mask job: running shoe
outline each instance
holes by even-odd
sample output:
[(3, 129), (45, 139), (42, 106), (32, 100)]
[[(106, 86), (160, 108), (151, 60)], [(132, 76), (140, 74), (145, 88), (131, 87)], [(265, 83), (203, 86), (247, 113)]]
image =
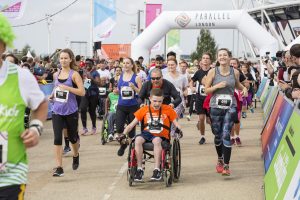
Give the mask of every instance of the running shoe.
[(54, 169), (55, 171), (53, 173), (53, 177), (60, 177), (64, 176), (64, 171), (62, 167), (58, 167)]
[(202, 137), (199, 142), (200, 146), (201, 145), (205, 144), (206, 140), (204, 137)]
[(64, 155), (71, 151), (71, 148), (67, 146), (65, 146), (63, 151), (63, 155)]
[(191, 120), (191, 116), (189, 115), (186, 116), (186, 117), (189, 122)]
[(217, 174), (218, 173), (222, 173), (223, 172), (224, 164), (222, 160), (218, 160), (216, 167)]
[(127, 148), (127, 144), (121, 144), (119, 149), (117, 153), (119, 157), (120, 156), (123, 156), (126, 148)]
[(247, 117), (246, 112), (242, 112), (242, 118), (246, 118)]
[(254, 113), (254, 109), (255, 108), (251, 107), (250, 108), (251, 113)]
[(79, 166), (79, 152), (77, 157), (73, 157), (73, 161), (72, 166), (73, 170), (77, 170)]
[(113, 141), (114, 137), (112, 134), (109, 134), (108, 139), (109, 141)]
[(222, 176), (230, 176), (230, 174), (229, 165), (224, 165), (223, 171), (222, 172)]
[(231, 138), (231, 145), (235, 145), (235, 139), (233, 138)]
[(236, 137), (235, 141), (236, 141), (237, 146), (241, 146), (242, 145), (241, 141), (239, 137)]
[(153, 180), (158, 181), (162, 179), (162, 175), (160, 170), (156, 169), (153, 171), (153, 174), (151, 178), (151, 180)]
[(96, 133), (96, 127), (93, 127), (91, 133), (93, 135), (97, 134)]
[(134, 176), (134, 181), (141, 182), (143, 178), (144, 172), (142, 169), (137, 169), (137, 170)]
[(87, 128), (83, 128), (83, 130), (81, 134), (81, 135), (85, 136), (88, 135), (88, 129)]

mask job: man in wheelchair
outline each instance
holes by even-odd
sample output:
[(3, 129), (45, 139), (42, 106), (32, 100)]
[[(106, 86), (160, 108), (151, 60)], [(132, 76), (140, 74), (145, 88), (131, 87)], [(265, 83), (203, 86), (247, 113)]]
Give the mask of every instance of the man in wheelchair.
[(170, 127), (172, 122), (178, 129), (181, 129), (180, 126), (176, 120), (177, 114), (171, 106), (162, 104), (163, 100), (163, 94), (162, 90), (158, 88), (153, 88), (150, 93), (150, 100), (151, 104), (148, 106), (142, 106), (139, 110), (135, 112), (135, 119), (125, 128), (124, 133), (125, 134), (129, 133), (131, 129), (135, 127), (139, 122), (145, 122), (142, 125), (144, 128), (140, 134), (136, 136), (134, 142), (138, 168), (134, 176), (134, 181), (142, 181), (144, 173), (142, 165), (143, 153), (143, 144), (146, 142), (152, 142), (154, 146), (154, 164), (155, 166), (151, 180), (161, 180), (162, 174), (160, 168), (161, 163), (162, 147), (161, 143), (165, 140), (170, 140)]

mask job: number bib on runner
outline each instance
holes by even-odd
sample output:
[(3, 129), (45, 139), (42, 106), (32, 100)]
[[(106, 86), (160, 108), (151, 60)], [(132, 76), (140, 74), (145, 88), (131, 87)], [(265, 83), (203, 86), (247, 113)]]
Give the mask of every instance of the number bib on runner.
[(99, 87), (99, 95), (101, 96), (105, 96), (106, 94), (106, 88), (104, 87)]
[(205, 92), (205, 87), (202, 85), (200, 85), (199, 90), (199, 94), (202, 96), (207, 96), (207, 94)]
[(55, 90), (54, 94), (55, 96), (55, 101), (65, 103), (68, 101), (69, 91), (61, 90), (58, 86)]
[(225, 109), (229, 109), (231, 107), (232, 103), (232, 97), (231, 95), (227, 95), (221, 94), (223, 95), (217, 95), (216, 100), (217, 108)]
[(84, 82), (84, 88), (88, 89), (91, 85), (91, 79), (85, 79)]
[[(159, 125), (159, 122), (157, 117), (153, 117), (153, 121), (151, 123), (151, 119), (148, 120), (148, 127), (147, 127), (150, 133), (159, 134), (163, 131), (163, 127)], [(160, 120), (160, 123), (163, 124), (163, 122), (164, 121)]]
[(122, 99), (127, 100), (134, 99), (134, 92), (132, 88), (128, 86), (123, 86), (121, 89), (121, 93)]
[(5, 171), (5, 166), (7, 162), (8, 146), (8, 136), (7, 132), (0, 132), (0, 173)]

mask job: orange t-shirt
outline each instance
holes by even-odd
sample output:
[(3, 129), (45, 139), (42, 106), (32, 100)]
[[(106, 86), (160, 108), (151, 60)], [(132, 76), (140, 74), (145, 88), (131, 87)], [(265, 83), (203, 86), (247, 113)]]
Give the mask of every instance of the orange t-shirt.
[[(177, 117), (177, 115), (175, 111), (171, 106), (162, 104), (161, 108), (161, 112), (160, 123), (168, 127), (170, 127), (171, 122), (173, 122)], [(151, 123), (151, 119), (149, 111), (149, 106), (144, 106), (134, 113), (134, 114), (138, 121), (144, 121), (144, 125), (149, 124)], [(160, 130), (155, 130), (150, 132), (149, 129), (149, 127), (148, 126), (143, 129), (149, 131), (153, 136), (163, 137), (167, 139), (169, 139), (169, 130), (166, 129), (162, 127), (161, 128)], [(151, 112), (154, 120), (158, 120), (159, 110), (154, 110), (152, 106), (150, 106)]]

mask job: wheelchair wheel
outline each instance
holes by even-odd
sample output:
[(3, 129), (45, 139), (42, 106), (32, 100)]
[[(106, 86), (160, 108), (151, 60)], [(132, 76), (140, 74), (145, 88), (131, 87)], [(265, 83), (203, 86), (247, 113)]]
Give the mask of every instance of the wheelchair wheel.
[(170, 155), (171, 151), (167, 152), (165, 164), (164, 175), (164, 179), (166, 186), (166, 187), (170, 187), (172, 185), (173, 179), (173, 172), (174, 168), (173, 165), (172, 156)]
[(179, 140), (175, 139), (173, 142), (173, 146), (172, 150), (173, 156), (172, 155), (173, 161), (173, 168), (174, 182), (177, 182), (178, 181), (180, 177), (181, 167), (181, 152)]
[(128, 166), (127, 177), (129, 184), (130, 188), (133, 185), (134, 179), (135, 174), (137, 170), (137, 163), (134, 150), (132, 143), (131, 142), (129, 146), (128, 161)]
[(108, 135), (107, 126), (108, 126), (107, 122), (106, 117), (105, 117), (102, 122), (101, 133), (101, 144), (104, 145), (107, 143)]

